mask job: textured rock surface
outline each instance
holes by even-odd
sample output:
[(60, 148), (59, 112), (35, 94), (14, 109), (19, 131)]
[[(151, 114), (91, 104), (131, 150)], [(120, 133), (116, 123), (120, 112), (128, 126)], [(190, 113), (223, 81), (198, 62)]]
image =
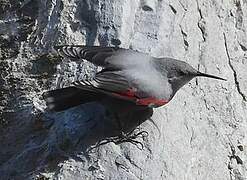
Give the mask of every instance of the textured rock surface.
[[(0, 120), (1, 124), (0, 147), (0, 167), (1, 179), (110, 179), (213, 179), (218, 180), (233, 179), (242, 180), (247, 179), (247, 137), (246, 133), (247, 123), (247, 109), (246, 105), (247, 95), (246, 65), (247, 61), (247, 4), (245, 0), (224, 1), (210, 0), (191, 1), (181, 0), (170, 1), (166, 0), (54, 0), (22, 0), (18, 1), (8, 0), (0, 0)], [(116, 45), (121, 41), (121, 47), (131, 48), (140, 51), (149, 53), (154, 56), (169, 56), (185, 61), (202, 71), (228, 78), (227, 82), (201, 78), (195, 79), (179, 91), (175, 98), (166, 106), (155, 110), (152, 117), (161, 132), (149, 121), (145, 121), (139, 128), (149, 132), (149, 136), (138, 139), (144, 144), (143, 150), (128, 142), (120, 144), (110, 143), (103, 145), (87, 155), (83, 152), (97, 141), (91, 141), (99, 134), (100, 130), (107, 131), (107, 121), (103, 121), (105, 112), (104, 108), (96, 104), (83, 105), (61, 113), (54, 114), (45, 112), (45, 106), (40, 95), (47, 89), (66, 86), (73, 80), (93, 75), (96, 70), (92, 65), (82, 62), (73, 62), (50, 55), (52, 44), (87, 44)]]

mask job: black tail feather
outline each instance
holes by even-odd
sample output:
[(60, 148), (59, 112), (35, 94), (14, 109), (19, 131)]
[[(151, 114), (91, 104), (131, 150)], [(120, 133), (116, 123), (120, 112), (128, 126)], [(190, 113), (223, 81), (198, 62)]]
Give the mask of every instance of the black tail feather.
[(80, 89), (79, 89), (75, 87), (68, 87), (66, 88), (58, 89), (49, 91), (44, 93), (43, 96), (43, 97), (46, 102), (48, 110), (53, 111), (62, 111), (75, 106), (86, 103), (99, 100), (102, 98), (102, 94), (97, 93)]

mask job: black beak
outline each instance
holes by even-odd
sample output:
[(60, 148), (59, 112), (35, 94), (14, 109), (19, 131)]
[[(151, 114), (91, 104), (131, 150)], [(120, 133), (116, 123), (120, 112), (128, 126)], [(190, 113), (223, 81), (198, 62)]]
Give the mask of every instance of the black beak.
[(217, 79), (227, 81), (226, 79), (212, 75), (199, 72), (198, 72), (196, 76), (200, 76), (205, 77)]

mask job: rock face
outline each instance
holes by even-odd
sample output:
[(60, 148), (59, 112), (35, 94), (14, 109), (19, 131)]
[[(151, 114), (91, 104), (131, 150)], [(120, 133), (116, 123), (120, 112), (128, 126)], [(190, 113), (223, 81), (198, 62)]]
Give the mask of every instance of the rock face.
[[(1, 179), (145, 179), (187, 179), (242, 180), (247, 179), (247, 136), (246, 132), (247, 122), (247, 73), (246, 69), (247, 59), (247, 4), (245, 0), (224, 1), (210, 0), (193, 1), (179, 0), (172, 1), (158, 0), (42, 0), (22, 0), (18, 1), (8, 0), (0, 0), (0, 126), (0, 169)], [(105, 117), (105, 109), (96, 103), (82, 105), (60, 113), (50, 113), (45, 111), (45, 106), (41, 96), (44, 91), (54, 88), (67, 86), (72, 81), (93, 75), (98, 70), (90, 64), (85, 62), (74, 62), (54, 56), (51, 52), (52, 46), (57, 44), (118, 45), (148, 53), (156, 57), (167, 56), (185, 61), (201, 71), (227, 78), (227, 82), (201, 78), (195, 79), (181, 89), (175, 97), (168, 105), (154, 110), (152, 118), (157, 127), (149, 121), (143, 122), (135, 132), (144, 130), (148, 132), (148, 136), (136, 138), (143, 144), (143, 149), (137, 144), (126, 142), (118, 144), (113, 142), (102, 145), (88, 153), (85, 151), (103, 137), (100, 135), (110, 131), (111, 121)], [(139, 117), (140, 113), (134, 116)]]

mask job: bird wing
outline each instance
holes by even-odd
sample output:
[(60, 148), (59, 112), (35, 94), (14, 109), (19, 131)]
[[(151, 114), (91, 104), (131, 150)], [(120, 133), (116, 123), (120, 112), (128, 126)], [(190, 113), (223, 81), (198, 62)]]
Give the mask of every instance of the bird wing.
[(154, 58), (146, 54), (131, 50), (124, 49), (116, 47), (80, 46), (57, 46), (56, 49), (60, 54), (69, 58), (78, 59), (85, 59), (90, 62), (96, 65), (104, 67), (104, 68), (101, 72), (97, 73), (95, 77), (89, 80), (79, 81), (75, 82), (74, 84), (77, 88), (86, 89), (90, 91), (95, 91), (103, 93), (112, 96), (136, 102), (136, 103), (141, 102), (141, 106), (148, 102), (146, 101), (163, 100), (167, 101), (170, 97), (171, 92), (171, 88), (166, 77), (163, 76), (161, 72), (158, 71), (154, 64)]
[(85, 90), (102, 93), (111, 96), (131, 101), (135, 102), (138, 98), (140, 98), (146, 95), (138, 96), (139, 92), (125, 77), (121, 75), (123, 73), (120, 71), (114, 71), (102, 70), (102, 71), (96, 74), (94, 78), (83, 80), (77, 81), (73, 83), (75, 87)]
[(54, 47), (57, 52), (62, 56), (77, 60), (82, 59), (84, 59), (98, 66), (101, 66), (107, 68), (114, 68), (118, 69), (121, 68), (137, 66), (137, 65), (142, 63), (147, 62), (149, 56), (146, 54), (138, 52), (133, 50), (116, 47), (109, 47), (93, 46), (71, 45), (65, 45), (61, 46), (56, 46)]
[(143, 73), (141, 74), (136, 73), (132, 75), (129, 75), (131, 72), (123, 70), (115, 71), (108, 71), (104, 70), (96, 74), (96, 76), (89, 80), (78, 81), (74, 82), (74, 86), (80, 89), (96, 92), (102, 93), (110, 96), (126, 100), (131, 101), (139, 105), (148, 105), (153, 104), (159, 106), (166, 104), (170, 98), (166, 97), (157, 95), (157, 93), (161, 88), (153, 87), (153, 83), (148, 80), (148, 76), (143, 76)]

